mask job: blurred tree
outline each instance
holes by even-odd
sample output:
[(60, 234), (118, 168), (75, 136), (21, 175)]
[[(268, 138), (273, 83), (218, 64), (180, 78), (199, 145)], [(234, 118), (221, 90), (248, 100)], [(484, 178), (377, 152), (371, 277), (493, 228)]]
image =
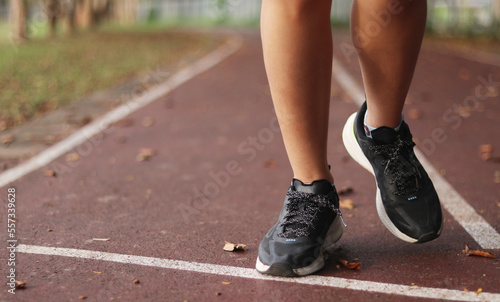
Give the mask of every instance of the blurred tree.
[(125, 25), (132, 24), (136, 22), (136, 14), (138, 7), (139, 0), (121, 0), (119, 1), (113, 1), (112, 6), (113, 16), (114, 20), (119, 22), (120, 24)]
[(57, 21), (59, 18), (61, 14), (61, 6), (58, 0), (43, 0), (44, 4), (45, 12), (49, 25), (49, 33), (51, 38), (52, 38), (56, 35), (57, 25)]
[(26, 29), (27, 25), (27, 0), (9, 0), (9, 13), (10, 33), (10, 37), (13, 42), (18, 43), (23, 41), (27, 39)]
[(110, 17), (111, 9), (111, 0), (78, 0), (76, 4), (75, 18), (77, 23), (79, 27), (84, 28), (90, 28), (94, 27), (98, 25)]

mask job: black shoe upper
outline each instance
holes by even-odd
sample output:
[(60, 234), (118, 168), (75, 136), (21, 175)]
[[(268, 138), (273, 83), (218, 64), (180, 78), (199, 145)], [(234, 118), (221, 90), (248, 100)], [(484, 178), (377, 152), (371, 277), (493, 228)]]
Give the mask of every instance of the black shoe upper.
[(287, 263), (292, 269), (305, 267), (314, 261), (318, 256), (322, 247), (327, 233), (336, 216), (340, 214), (339, 207), (339, 199), (334, 186), (325, 180), (316, 181), (311, 184), (304, 184), (298, 180), (294, 179), (289, 189), (277, 223), (270, 229), (262, 241), (259, 247), (259, 258), (262, 263), (266, 265), (271, 265), (275, 263)]
[(413, 150), (414, 144), (408, 125), (403, 121), (398, 131), (387, 127), (381, 127), (371, 132), (372, 138), (367, 137), (364, 130), (364, 117), (367, 106), (365, 102), (357, 114), (354, 126), (354, 132), (357, 140), (364, 154), (372, 165), (385, 210), (392, 223), (403, 233), (422, 242), (431, 240), (439, 236), (442, 224), (442, 214), (439, 199), (431, 180), (423, 167), (416, 157)]

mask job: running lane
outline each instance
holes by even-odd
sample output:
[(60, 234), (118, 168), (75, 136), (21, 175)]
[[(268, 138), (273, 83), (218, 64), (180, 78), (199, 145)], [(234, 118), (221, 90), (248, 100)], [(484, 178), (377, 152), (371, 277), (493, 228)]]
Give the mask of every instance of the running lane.
[[(268, 278), (256, 274), (253, 269), (260, 240), (275, 221), (291, 178), (291, 172), (276, 124), (262, 60), (259, 34), (253, 32), (242, 34), (244, 44), (235, 54), (148, 105), (130, 114), (125, 122), (117, 123), (106, 131), (104, 138), (97, 137), (90, 151), (68, 170), (62, 170), (56, 178), (44, 176), (44, 171), (68, 165), (64, 154), (48, 165), (29, 174), (2, 188), (2, 198), (6, 199), (8, 186), (16, 188), (18, 222), (16, 230), (21, 246), (17, 256), (17, 278), (27, 283), (27, 289), (16, 291), (16, 296), (2, 294), (1, 301), (65, 301), (84, 296), (90, 301), (123, 300), (211, 301), (215, 300), (266, 301), (302, 300), (323, 301), (420, 301), (431, 297), (472, 300), (499, 299), (498, 260), (463, 256), (463, 244), (478, 247), (474, 239), (445, 211), (445, 230), (440, 238), (428, 244), (411, 245), (394, 238), (379, 221), (375, 208), (375, 187), (372, 176), (351, 160), (341, 142), (342, 127), (347, 118), (357, 108), (337, 81), (332, 86), (329, 155), (338, 188), (353, 188), (353, 193), (341, 198), (352, 200), (356, 208), (342, 210), (348, 226), (336, 252), (316, 276), (292, 279)], [(447, 142), (436, 147), (429, 159), (438, 169), (446, 171), (445, 177), (476, 210), (484, 209), (485, 220), (498, 231), (497, 205), (487, 207), (498, 194), (498, 185), (482, 184), (483, 168), (492, 163), (479, 161), (468, 167), (477, 154), (477, 147), (463, 148), (463, 141), (475, 143), (482, 134), (463, 125)], [(424, 140), (434, 120), (441, 122), (434, 114), (447, 108), (437, 101), (424, 101), (447, 93), (429, 84), (419, 68), (411, 96), (421, 95), (422, 99), (414, 98), (414, 104), (423, 103), (424, 117), (411, 122), (416, 139)], [(446, 57), (450, 62), (447, 66), (424, 71), (439, 79), (453, 80), (451, 74), (459, 63), (455, 57)], [(247, 252), (232, 253), (223, 251), (224, 241), (248, 244)], [(338, 265), (336, 259), (362, 262), (361, 270), (349, 270)], [(136, 161), (141, 148), (155, 149), (155, 153), (148, 161)], [(459, 82), (449, 91), (461, 96), (468, 91), (463, 83)], [(479, 183), (481, 190), (469, 190), (461, 180), (467, 176), (472, 186)], [(356, 79), (355, 62), (342, 62)], [(464, 289), (475, 291), (479, 289), (496, 295), (465, 293)], [(488, 118), (476, 118), (477, 125), (488, 126)], [(143, 127), (144, 118), (155, 121), (150, 127)], [(483, 114), (500, 112), (487, 107)], [(2, 259), (2, 273), (6, 267), (6, 259)], [(449, 177), (456, 170), (463, 171), (455, 176)]]

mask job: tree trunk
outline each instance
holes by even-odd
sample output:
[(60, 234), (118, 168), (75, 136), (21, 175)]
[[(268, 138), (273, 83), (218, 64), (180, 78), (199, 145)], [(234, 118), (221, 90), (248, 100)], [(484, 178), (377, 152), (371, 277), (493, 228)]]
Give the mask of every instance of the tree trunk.
[(45, 0), (45, 9), (47, 17), (49, 21), (50, 36), (51, 38), (55, 37), (57, 29), (57, 21), (60, 14), (60, 9), (59, 2), (56, 0)]
[(9, 6), (10, 12), (9, 10), (10, 33), (10, 37), (13, 42), (18, 43), (23, 41), (27, 39), (26, 31), (26, 27), (27, 9), (25, 0), (9, 0)]
[(76, 28), (76, 22), (75, 18), (76, 10), (76, 0), (68, 0), (63, 3), (63, 10), (65, 17), (67, 28), (67, 32), (70, 36), (71, 35), (75, 32)]
[(92, 1), (90, 0), (77, 0), (76, 11), (76, 22), (80, 28), (89, 28), (92, 24), (93, 23), (92, 16)]

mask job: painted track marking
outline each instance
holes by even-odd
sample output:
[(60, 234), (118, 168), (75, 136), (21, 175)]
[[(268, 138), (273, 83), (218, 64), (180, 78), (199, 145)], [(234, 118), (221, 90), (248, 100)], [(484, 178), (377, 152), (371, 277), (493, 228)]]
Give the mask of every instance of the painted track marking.
[[(422, 152), (415, 147), (415, 153), (418, 158), (428, 173), (434, 184), (442, 205), (479, 245), (485, 249), (500, 249), (500, 234), (480, 215), (473, 208), (438, 172), (426, 158)], [(362, 89), (348, 72), (344, 68), (334, 56), (333, 61), (333, 76), (344, 90), (348, 93), (353, 101), (360, 107), (364, 101), (365, 97)]]
[[(457, 290), (401, 285), (387, 283), (319, 276), (314, 275), (300, 278), (285, 278), (273, 277), (259, 274), (254, 269), (166, 259), (74, 249), (23, 245), (19, 245), (16, 250), (21, 253), (58, 256), (106, 261), (196, 272), (261, 280), (323, 286), (335, 288), (356, 290), (374, 293), (392, 294), (403, 296), (462, 301), (500, 301), (500, 294), (492, 293), (482, 293), (478, 295)], [(234, 39), (212, 52), (189, 67), (172, 76), (165, 83), (119, 107), (111, 111), (57, 144), (51, 147), (29, 160), (0, 174), (0, 188), (35, 170), (44, 166), (101, 131), (111, 124), (175, 89), (198, 74), (202, 73), (226, 58), (237, 50), (242, 45), (242, 41), (239, 37)], [(442, 192), (438, 190), (441, 195), (446, 197), (445, 207), (452, 215), (483, 248), (500, 248), (500, 241), (498, 233), (480, 216), (473, 209), (435, 170), (423, 156), (417, 151), (420, 159), (433, 179), (442, 179), (445, 188)], [(364, 95), (356, 83), (334, 58), (335, 71), (334, 75), (337, 80), (358, 104), (364, 99)], [(488, 241), (487, 236), (493, 238)]]
[(202, 72), (206, 71), (228, 57), (241, 47), (243, 41), (241, 37), (237, 36), (233, 36), (221, 46), (216, 49), (189, 66), (174, 74), (163, 83), (143, 94), (112, 110), (91, 123), (75, 132), (65, 139), (36, 155), (27, 161), (7, 170), (0, 174), (0, 188), (48, 164), (60, 156), (88, 140), (97, 134), (104, 131), (108, 126), (163, 96), (180, 86)]
[(344, 278), (319, 276), (315, 275), (294, 278), (274, 277), (260, 274), (254, 268), (248, 268), (174, 260), (151, 257), (138, 256), (87, 250), (38, 246), (30, 245), (19, 245), (17, 251), (23, 253), (66, 257), (106, 261), (119, 263), (130, 264), (200, 273), (244, 278), (262, 280), (329, 287), (333, 288), (346, 289), (375, 293), (390, 294), (401, 296), (459, 301), (500, 301), (500, 294), (483, 292), (479, 294), (457, 290), (402, 285), (378, 282), (348, 279)]

